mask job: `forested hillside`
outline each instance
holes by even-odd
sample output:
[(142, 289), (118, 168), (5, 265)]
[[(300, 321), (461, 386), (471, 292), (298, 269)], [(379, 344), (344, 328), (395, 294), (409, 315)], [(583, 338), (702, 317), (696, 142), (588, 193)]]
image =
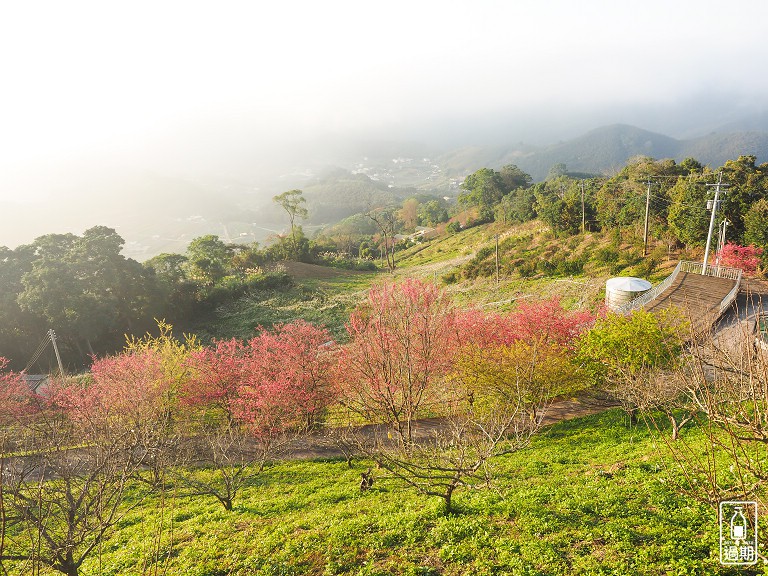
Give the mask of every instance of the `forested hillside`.
[[(209, 234), (193, 239), (185, 253), (163, 253), (141, 264), (121, 254), (125, 240), (113, 230), (99, 225), (81, 234), (51, 234), (13, 250), (3, 247), (0, 262), (3, 299), (0, 308), (0, 355), (10, 358), (15, 368), (23, 368), (50, 327), (59, 334), (66, 361), (74, 367), (87, 365), (89, 355), (118, 349), (125, 333), (142, 333), (154, 325), (154, 318), (165, 318), (180, 327), (226, 336), (220, 329), (206, 329), (200, 321), (216, 310), (238, 301), (270, 300), (273, 290), (288, 290), (293, 282), (279, 262), (297, 261), (354, 270), (398, 269), (400, 255), (481, 224), (493, 222), (502, 228), (536, 219), (546, 225), (554, 236), (544, 242), (528, 237), (502, 238), (500, 268), (503, 275), (522, 278), (580, 275), (593, 269), (591, 261), (614, 273), (627, 269), (647, 278), (676, 249), (702, 247), (710, 220), (706, 205), (715, 184), (722, 176), (724, 195), (716, 217), (716, 229), (727, 219), (726, 240), (734, 244), (753, 245), (758, 252), (768, 247), (768, 164), (758, 164), (754, 156), (743, 156), (712, 169), (691, 158), (680, 162), (638, 157), (610, 177), (575, 174), (566, 165), (554, 165), (541, 183), (513, 164), (498, 171), (483, 167), (463, 180), (457, 202), (406, 190), (393, 189), (366, 176), (339, 172), (308, 186), (306, 193), (296, 190), (297, 204), (272, 207), (288, 231), (267, 244), (236, 244)], [(468, 257), (440, 276), (447, 283), (496, 274), (493, 243), (476, 247)], [(300, 224), (346, 214), (351, 216), (308, 237)], [(588, 232), (611, 238), (579, 246), (579, 237)], [(647, 200), (650, 237), (646, 246), (642, 243)], [(767, 264), (763, 251), (762, 270)]]

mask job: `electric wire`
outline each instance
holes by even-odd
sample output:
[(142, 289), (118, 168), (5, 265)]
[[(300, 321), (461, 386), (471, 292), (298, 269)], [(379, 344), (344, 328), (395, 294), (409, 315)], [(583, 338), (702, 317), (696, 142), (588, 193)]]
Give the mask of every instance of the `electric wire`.
[(651, 197), (658, 200), (666, 202), (671, 205), (673, 204), (676, 205), (688, 208), (695, 208), (697, 209), (703, 206), (700, 204), (691, 204), (684, 202), (679, 202), (667, 197), (659, 196), (652, 194), (651, 193)]
[(46, 336), (41, 342), (33, 354), (31, 359), (26, 366), (22, 372), (25, 373), (29, 370), (40, 357), (47, 346), (50, 342), (50, 338), (47, 333)]

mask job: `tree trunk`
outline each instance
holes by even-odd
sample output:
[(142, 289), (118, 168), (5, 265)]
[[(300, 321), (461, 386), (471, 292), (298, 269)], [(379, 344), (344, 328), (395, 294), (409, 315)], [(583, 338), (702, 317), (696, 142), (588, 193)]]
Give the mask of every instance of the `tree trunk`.
[(689, 422), (693, 419), (694, 415), (690, 413), (680, 418), (679, 421), (675, 418), (674, 414), (669, 413), (669, 418), (672, 425), (672, 436), (671, 438), (673, 441), (678, 439), (681, 429)]
[(451, 485), (446, 488), (446, 493), (442, 496), (445, 504), (445, 514), (452, 514), (454, 510), (452, 504), (452, 495), (455, 489), (455, 486)]
[(79, 572), (79, 566), (74, 560), (70, 551), (66, 556), (62, 561), (52, 566), (51, 567), (55, 570), (67, 576), (78, 576)]
[(232, 511), (233, 509), (233, 502), (231, 498), (218, 496), (217, 497), (221, 503), (227, 511)]

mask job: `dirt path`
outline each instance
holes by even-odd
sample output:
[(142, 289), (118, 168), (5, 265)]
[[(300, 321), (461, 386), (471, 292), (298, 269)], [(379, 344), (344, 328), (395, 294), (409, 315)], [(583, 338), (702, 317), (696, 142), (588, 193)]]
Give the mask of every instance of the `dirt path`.
[(550, 425), (563, 420), (568, 420), (602, 412), (615, 406), (609, 406), (594, 404), (587, 404), (575, 398), (570, 400), (563, 400), (552, 404), (547, 411), (543, 420), (543, 425)]
[[(297, 441), (278, 458), (296, 460), (343, 458), (347, 455), (329, 438), (321, 434), (317, 434)], [(544, 427), (562, 421), (582, 417), (604, 411), (614, 406), (589, 404), (576, 399), (571, 399), (553, 402), (547, 410), (541, 422)], [(431, 430), (440, 425), (440, 418), (419, 421), (417, 425), (417, 434), (426, 435)]]
[(324, 280), (333, 279), (350, 276), (358, 276), (373, 273), (371, 272), (344, 269), (292, 261), (287, 261), (280, 264), (285, 267), (287, 273), (297, 279), (302, 280), (309, 279)]

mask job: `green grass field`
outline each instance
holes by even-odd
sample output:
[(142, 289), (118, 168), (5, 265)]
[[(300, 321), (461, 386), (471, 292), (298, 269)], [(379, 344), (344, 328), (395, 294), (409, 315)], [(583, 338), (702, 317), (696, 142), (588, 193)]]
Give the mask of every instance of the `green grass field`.
[[(342, 461), (297, 461), (272, 464), (247, 487), (231, 513), (209, 498), (189, 499), (171, 489), (165, 496), (148, 498), (121, 520), (117, 532), (83, 568), (83, 573), (104, 575), (153, 574), (202, 576), (249, 575), (383, 575), (387, 574), (422, 575), (680, 575), (739, 574), (718, 565), (716, 511), (675, 493), (670, 483), (675, 476), (654, 437), (643, 425), (630, 428), (622, 411), (615, 410), (553, 425), (521, 452), (496, 460), (494, 484), (489, 490), (456, 493), (457, 514), (445, 516), (439, 499), (424, 497), (380, 474), (372, 490), (362, 493), (358, 490), (359, 474), (369, 463), (357, 461), (351, 469)], [(701, 436), (695, 428), (683, 431), (687, 441), (701, 442)]]

